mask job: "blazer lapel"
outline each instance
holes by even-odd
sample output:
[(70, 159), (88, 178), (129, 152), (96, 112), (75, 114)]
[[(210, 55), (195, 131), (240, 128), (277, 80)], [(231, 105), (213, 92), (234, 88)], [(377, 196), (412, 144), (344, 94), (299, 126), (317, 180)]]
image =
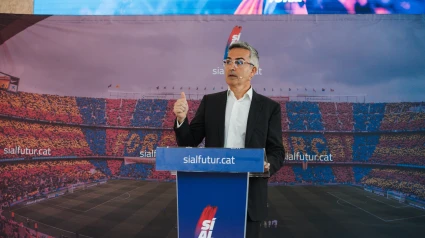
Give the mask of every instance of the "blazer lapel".
[(253, 96), (250, 107), (247, 124), (245, 142), (245, 147), (248, 147), (249, 143), (254, 131), (256, 123), (260, 114), (261, 114), (262, 108), (262, 104), (260, 99), (255, 91), (253, 89)]
[(218, 113), (218, 117), (219, 117), (217, 121), (218, 123), (218, 129), (219, 143), (220, 147), (224, 147), (224, 143), (225, 125), (225, 115), (226, 111), (227, 95), (227, 91), (226, 91), (221, 95), (219, 96), (217, 101)]

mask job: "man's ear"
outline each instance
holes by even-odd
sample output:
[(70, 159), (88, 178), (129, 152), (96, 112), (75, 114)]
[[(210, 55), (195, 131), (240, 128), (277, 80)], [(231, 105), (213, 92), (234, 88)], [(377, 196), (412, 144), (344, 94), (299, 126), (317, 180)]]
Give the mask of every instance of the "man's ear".
[(252, 69), (251, 73), (251, 77), (254, 77), (257, 72), (257, 67), (254, 66)]

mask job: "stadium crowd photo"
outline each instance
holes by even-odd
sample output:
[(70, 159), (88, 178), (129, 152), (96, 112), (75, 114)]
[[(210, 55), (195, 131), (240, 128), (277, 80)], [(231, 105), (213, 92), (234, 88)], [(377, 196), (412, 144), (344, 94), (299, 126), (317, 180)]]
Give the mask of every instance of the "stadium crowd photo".
[[(175, 117), (173, 113), (174, 99), (136, 99), (100, 98), (62, 96), (24, 92), (12, 93), (0, 89), (0, 202), (1, 206), (0, 237), (108, 237), (114, 233), (119, 237), (128, 237), (145, 232), (156, 232), (157, 236), (148, 237), (172, 237), (175, 232), (175, 176), (169, 171), (156, 171), (154, 159), (142, 160), (140, 154), (165, 146), (177, 146), (173, 129)], [(375, 103), (319, 102), (280, 100), (282, 123), (282, 137), (286, 155), (284, 166), (269, 180), (271, 217), (261, 225), (268, 237), (282, 237), (275, 235), (291, 226), (278, 211), (284, 209), (278, 200), (280, 195), (289, 198), (280, 188), (290, 187), (299, 196), (325, 196), (328, 202), (333, 199), (346, 206), (357, 207), (361, 210), (361, 198), (357, 204), (342, 194), (352, 193), (356, 196), (370, 197), (370, 201), (392, 209), (387, 218), (377, 215), (383, 221), (405, 221), (413, 217), (419, 217), (418, 224), (425, 224), (425, 102)], [(134, 231), (129, 227), (117, 225), (133, 215), (130, 210), (142, 203), (156, 208), (158, 214), (151, 218), (142, 219), (143, 225)], [(189, 118), (193, 118), (201, 100), (189, 100)], [(114, 218), (109, 218), (98, 206), (106, 206)], [(63, 220), (64, 213), (76, 218), (67, 222)], [(89, 218), (98, 215), (99, 225)], [(102, 228), (101, 233), (93, 232), (93, 227)], [(120, 214), (119, 207), (123, 208), (128, 213)], [(301, 193), (306, 188), (312, 195)], [(325, 156), (328, 160), (318, 160), (319, 156)], [(372, 207), (377, 210), (386, 208)]]

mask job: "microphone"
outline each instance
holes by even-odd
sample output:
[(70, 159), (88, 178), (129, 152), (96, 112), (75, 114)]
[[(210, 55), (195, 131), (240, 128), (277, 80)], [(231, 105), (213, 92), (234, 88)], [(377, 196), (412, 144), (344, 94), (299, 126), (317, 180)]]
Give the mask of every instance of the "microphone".
[[(239, 76), (238, 78), (239, 80), (244, 78), (245, 77)], [(249, 81), (252, 79), (248, 78)]]

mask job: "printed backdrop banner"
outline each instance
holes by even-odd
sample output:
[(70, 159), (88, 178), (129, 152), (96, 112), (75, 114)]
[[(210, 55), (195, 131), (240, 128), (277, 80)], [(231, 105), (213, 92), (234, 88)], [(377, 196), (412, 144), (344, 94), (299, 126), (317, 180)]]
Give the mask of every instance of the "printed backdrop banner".
[(259, 15), (282, 14), (421, 14), (425, 13), (425, 1), (421, 0), (347, 0), (343, 1), (339, 0), (160, 0), (64, 0), (34, 0), (34, 14), (41, 14), (70, 15), (160, 15), (179, 14), (183, 15), (194, 14), (250, 14)]
[[(175, 146), (173, 105), (181, 92), (185, 92), (189, 101), (189, 120), (193, 117), (204, 94), (222, 91), (227, 89), (222, 61), (224, 48), (228, 41), (229, 34), (235, 26), (242, 26), (240, 40), (247, 41), (258, 50), (260, 58), (258, 72), (252, 80), (253, 90), (280, 102), (282, 115), (282, 137), (286, 152), (286, 161), (298, 166), (284, 168), (269, 181), (301, 182), (306, 181), (362, 183), (369, 185), (381, 184), (369, 167), (333, 167), (338, 164), (403, 166), (403, 168), (423, 168), (425, 153), (425, 96), (425, 17), (421, 15), (291, 15), (256, 16), (249, 15), (207, 16), (72, 16), (0, 15), (2, 26), (0, 30), (0, 77), (2, 86), (0, 92), (0, 158), (8, 161), (12, 160), (53, 158), (58, 159), (93, 158), (142, 158), (146, 161), (152, 161), (157, 146)], [(424, 185), (409, 179), (416, 187), (414, 194), (423, 197)], [(307, 162), (302, 165), (307, 172), (301, 174), (301, 162)], [(164, 176), (153, 171), (151, 177)], [(324, 175), (312, 177), (312, 173)]]
[[(193, 118), (204, 95), (226, 90), (223, 55), (230, 33), (235, 26), (241, 26), (240, 40), (249, 42), (259, 51), (258, 74), (251, 80), (254, 91), (278, 101), (281, 111), (282, 138), (286, 153), (284, 166), (267, 180), (269, 184), (354, 184), (397, 201), (393, 206), (378, 200), (363, 208), (365, 196), (354, 196), (345, 203), (353, 203), (346, 215), (365, 221), (372, 218), (367, 224), (388, 224), (424, 216), (419, 210), (410, 208), (411, 212), (399, 208), (409, 206), (398, 201), (421, 207), (425, 207), (425, 59), (425, 15), (334, 15), (302, 15), (114, 16), (76, 16), (0, 15), (0, 165), (0, 180), (19, 188), (7, 191), (12, 206), (32, 198), (21, 195), (33, 192), (33, 177), (43, 178), (51, 172), (50, 181), (63, 181), (60, 172), (72, 181), (77, 173), (86, 179), (142, 179), (174, 182), (177, 178), (167, 171), (157, 171), (155, 167), (156, 147), (177, 147), (173, 128), (175, 121), (173, 106), (182, 91), (188, 98), (188, 120)], [(374, 226), (358, 230), (343, 226), (353, 221), (335, 219), (329, 212), (339, 210), (339, 201), (350, 195), (345, 186), (335, 193), (308, 192), (314, 197), (306, 197), (292, 188), (285, 188), (285, 194), (270, 188), (269, 216), (262, 225), (263, 232), (272, 226), (281, 234), (324, 230), (331, 223), (336, 235), (351, 232), (361, 235), (376, 232)], [(80, 236), (99, 237), (116, 234), (127, 237), (135, 236), (142, 227), (164, 237), (174, 228), (174, 220), (163, 221), (174, 208), (169, 206), (159, 220), (152, 218), (140, 219), (132, 213), (144, 214), (159, 210), (156, 205), (169, 190), (160, 186), (145, 193), (151, 207), (129, 208), (127, 198), (113, 200), (125, 207), (119, 215), (98, 213), (105, 219), (88, 221), (74, 226), (81, 231)], [(217, 238), (224, 231), (222, 224), (227, 204), (201, 204), (200, 208), (188, 214), (188, 219), (195, 221), (203, 220), (210, 224), (216, 219), (213, 228)], [(45, 225), (67, 231), (70, 222), (55, 216)], [(57, 214), (69, 214), (70, 219), (83, 222), (94, 213), (76, 213), (58, 209)], [(203, 224), (192, 224), (188, 234), (202, 236), (213, 233), (201, 231)], [(401, 230), (421, 231), (421, 225), (418, 219)], [(113, 225), (109, 217), (125, 217), (125, 226)], [(321, 222), (308, 222), (313, 215), (327, 218)], [(314, 213), (299, 212), (298, 208), (314, 200), (306, 209)], [(61, 187), (61, 193), (74, 192), (74, 188)], [(299, 232), (292, 221), (307, 228)], [(355, 215), (350, 214), (353, 206), (361, 208)], [(215, 196), (210, 190), (204, 194), (214, 200)], [(317, 211), (325, 211), (327, 206), (331, 208), (322, 216)], [(97, 197), (88, 204), (100, 204)], [(254, 136), (267, 136), (254, 130)], [(203, 213), (215, 215), (204, 219)], [(47, 187), (63, 186), (59, 182)], [(375, 215), (360, 211), (377, 211)], [(67, 166), (61, 171), (56, 165)], [(34, 185), (42, 187), (40, 179)], [(103, 224), (94, 230), (93, 224)], [(29, 178), (31, 186), (24, 186)], [(277, 210), (282, 205), (283, 213)], [(33, 209), (30, 214), (39, 214)]]
[(37, 17), (33, 16), (15, 22), (2, 30), (4, 35), (9, 37), (0, 47), (0, 72), (19, 78), (19, 91), (23, 92), (67, 96), (103, 98), (125, 93), (127, 98), (136, 98), (142, 94), (178, 94), (183, 91), (193, 99), (200, 99), (200, 95), (226, 89), (222, 59), (228, 36), (235, 25), (242, 26), (241, 40), (248, 42), (258, 49), (260, 58), (258, 73), (252, 80), (255, 91), (272, 96), (283, 96), (311, 100), (329, 100), (340, 95), (340, 101), (369, 102), (417, 102), (423, 100), (425, 65), (423, 60), (425, 36), (424, 15), (385, 16), (369, 15), (331, 16), (195, 16), (174, 17), (64, 16), (39, 17), (38, 22), (26, 28), (21, 22), (36, 21)]

